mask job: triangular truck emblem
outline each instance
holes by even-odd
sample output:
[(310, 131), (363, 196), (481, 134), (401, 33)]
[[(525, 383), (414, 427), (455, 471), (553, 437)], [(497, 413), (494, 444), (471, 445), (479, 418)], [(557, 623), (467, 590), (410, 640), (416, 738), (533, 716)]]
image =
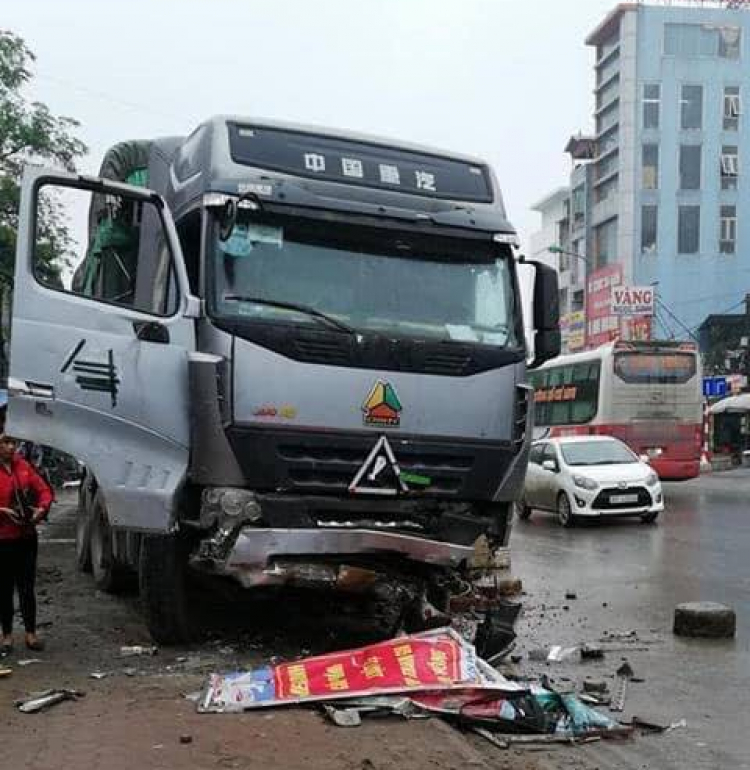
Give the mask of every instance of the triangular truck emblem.
[(353, 494), (393, 495), (409, 492), (409, 488), (402, 478), (399, 466), (392, 449), (386, 437), (381, 436), (358, 471), (348, 488), (349, 492)]

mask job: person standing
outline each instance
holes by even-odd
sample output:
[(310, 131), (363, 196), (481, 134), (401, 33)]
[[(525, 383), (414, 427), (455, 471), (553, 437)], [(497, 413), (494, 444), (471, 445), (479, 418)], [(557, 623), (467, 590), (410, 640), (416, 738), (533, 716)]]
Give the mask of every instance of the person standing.
[(36, 526), (47, 517), (53, 498), (52, 490), (33, 467), (17, 453), (15, 440), (5, 434), (4, 427), (0, 422), (0, 622), (2, 626), (2, 638), (0, 642), (0, 653), (9, 654), (13, 648), (14, 590), (18, 593), (20, 608), (26, 632), (25, 642), (28, 649), (38, 651), (45, 647), (36, 632), (36, 604), (35, 587), (38, 544)]

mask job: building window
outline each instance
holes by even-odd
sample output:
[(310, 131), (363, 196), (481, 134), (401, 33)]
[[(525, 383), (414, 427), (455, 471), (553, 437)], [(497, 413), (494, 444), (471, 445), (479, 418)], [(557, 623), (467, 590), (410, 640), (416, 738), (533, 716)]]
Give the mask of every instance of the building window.
[(690, 57), (697, 56), (715, 57), (729, 59), (738, 59), (740, 55), (741, 37), (741, 28), (734, 26), (719, 26), (707, 24), (667, 23), (664, 29), (664, 49), (665, 55)]
[(584, 220), (585, 214), (585, 189), (584, 185), (580, 185), (572, 191), (572, 216), (574, 224), (579, 224)]
[(658, 226), (657, 222), (658, 218), (658, 209), (656, 205), (644, 205), (641, 209), (641, 252), (644, 254), (655, 254), (657, 247)]
[(618, 230), (616, 217), (596, 227), (594, 231), (594, 259), (595, 267), (598, 268), (615, 261), (617, 250), (617, 236)]
[(703, 95), (703, 87), (700, 85), (682, 85), (680, 105), (681, 105), (681, 129), (686, 130), (701, 129), (702, 125)]
[(660, 84), (644, 84), (643, 89), (643, 129), (659, 129), (660, 107)]
[(734, 254), (736, 247), (736, 233), (737, 225), (736, 206), (732, 205), (722, 205), (720, 208), (720, 252), (726, 254)]
[(739, 126), (739, 117), (741, 112), (740, 97), (740, 90), (739, 86), (725, 86), (723, 98), (723, 129), (726, 131), (737, 131)]
[(658, 144), (649, 143), (642, 146), (642, 185), (644, 189), (658, 189), (659, 159), (659, 148)]
[(568, 289), (564, 287), (559, 290), (559, 298), (560, 314), (562, 315), (568, 312), (567, 307)]
[(682, 190), (696, 190), (700, 189), (701, 183), (701, 145), (681, 145), (679, 157), (679, 188)]
[(571, 310), (575, 312), (575, 311), (579, 311), (584, 310), (584, 303), (585, 301), (584, 290), (576, 290), (573, 295), (572, 306)]
[(692, 205), (681, 205), (678, 210), (678, 254), (695, 254), (699, 252), (700, 234), (700, 206)]
[(739, 169), (738, 152), (738, 147), (725, 145), (722, 148), (720, 163), (721, 185), (723, 190), (730, 190), (737, 189), (737, 182)]

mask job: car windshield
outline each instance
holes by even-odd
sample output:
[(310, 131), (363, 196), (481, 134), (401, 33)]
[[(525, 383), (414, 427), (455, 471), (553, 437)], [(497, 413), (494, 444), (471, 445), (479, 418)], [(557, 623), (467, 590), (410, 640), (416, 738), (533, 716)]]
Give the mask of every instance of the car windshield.
[(262, 218), (244, 213), (227, 240), (219, 238), (218, 222), (213, 234), (213, 314), (223, 317), (270, 323), (326, 326), (334, 332), (336, 321), (343, 330), (367, 331), (505, 347), (517, 346), (515, 289), (509, 260), (492, 241), (440, 236), (300, 218), (266, 216)]
[(574, 443), (562, 444), (561, 449), (563, 457), (568, 466), (585, 466), (635, 463), (639, 461), (629, 448), (617, 441), (583, 441)]

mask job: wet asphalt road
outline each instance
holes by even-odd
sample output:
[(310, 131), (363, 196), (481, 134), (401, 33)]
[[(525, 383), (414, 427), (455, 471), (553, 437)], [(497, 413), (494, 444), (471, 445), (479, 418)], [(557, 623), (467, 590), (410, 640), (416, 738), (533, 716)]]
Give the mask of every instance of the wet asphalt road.
[[(638, 638), (605, 644), (616, 649), (601, 663), (581, 664), (575, 657), (562, 664), (536, 664), (539, 672), (552, 675), (560, 686), (579, 685), (586, 676), (610, 678), (625, 656), (645, 682), (631, 685), (624, 716), (652, 717), (669, 723), (684, 718), (689, 727), (623, 744), (606, 743), (571, 756), (577, 767), (686, 769), (750, 767), (750, 694), (750, 470), (742, 469), (665, 485), (667, 508), (657, 525), (645, 525), (636, 520), (611, 520), (565, 530), (548, 514), (535, 513), (528, 522), (516, 522), (511, 543), (514, 574), (524, 581), (526, 612), (520, 627), (523, 651), (554, 644), (574, 645), (636, 630)], [(682, 601), (715, 600), (733, 606), (737, 613), (737, 635), (734, 641), (684, 640), (671, 635), (673, 606)], [(578, 595), (576, 600), (564, 599), (569, 590)], [(522, 668), (532, 667), (525, 655)]]

